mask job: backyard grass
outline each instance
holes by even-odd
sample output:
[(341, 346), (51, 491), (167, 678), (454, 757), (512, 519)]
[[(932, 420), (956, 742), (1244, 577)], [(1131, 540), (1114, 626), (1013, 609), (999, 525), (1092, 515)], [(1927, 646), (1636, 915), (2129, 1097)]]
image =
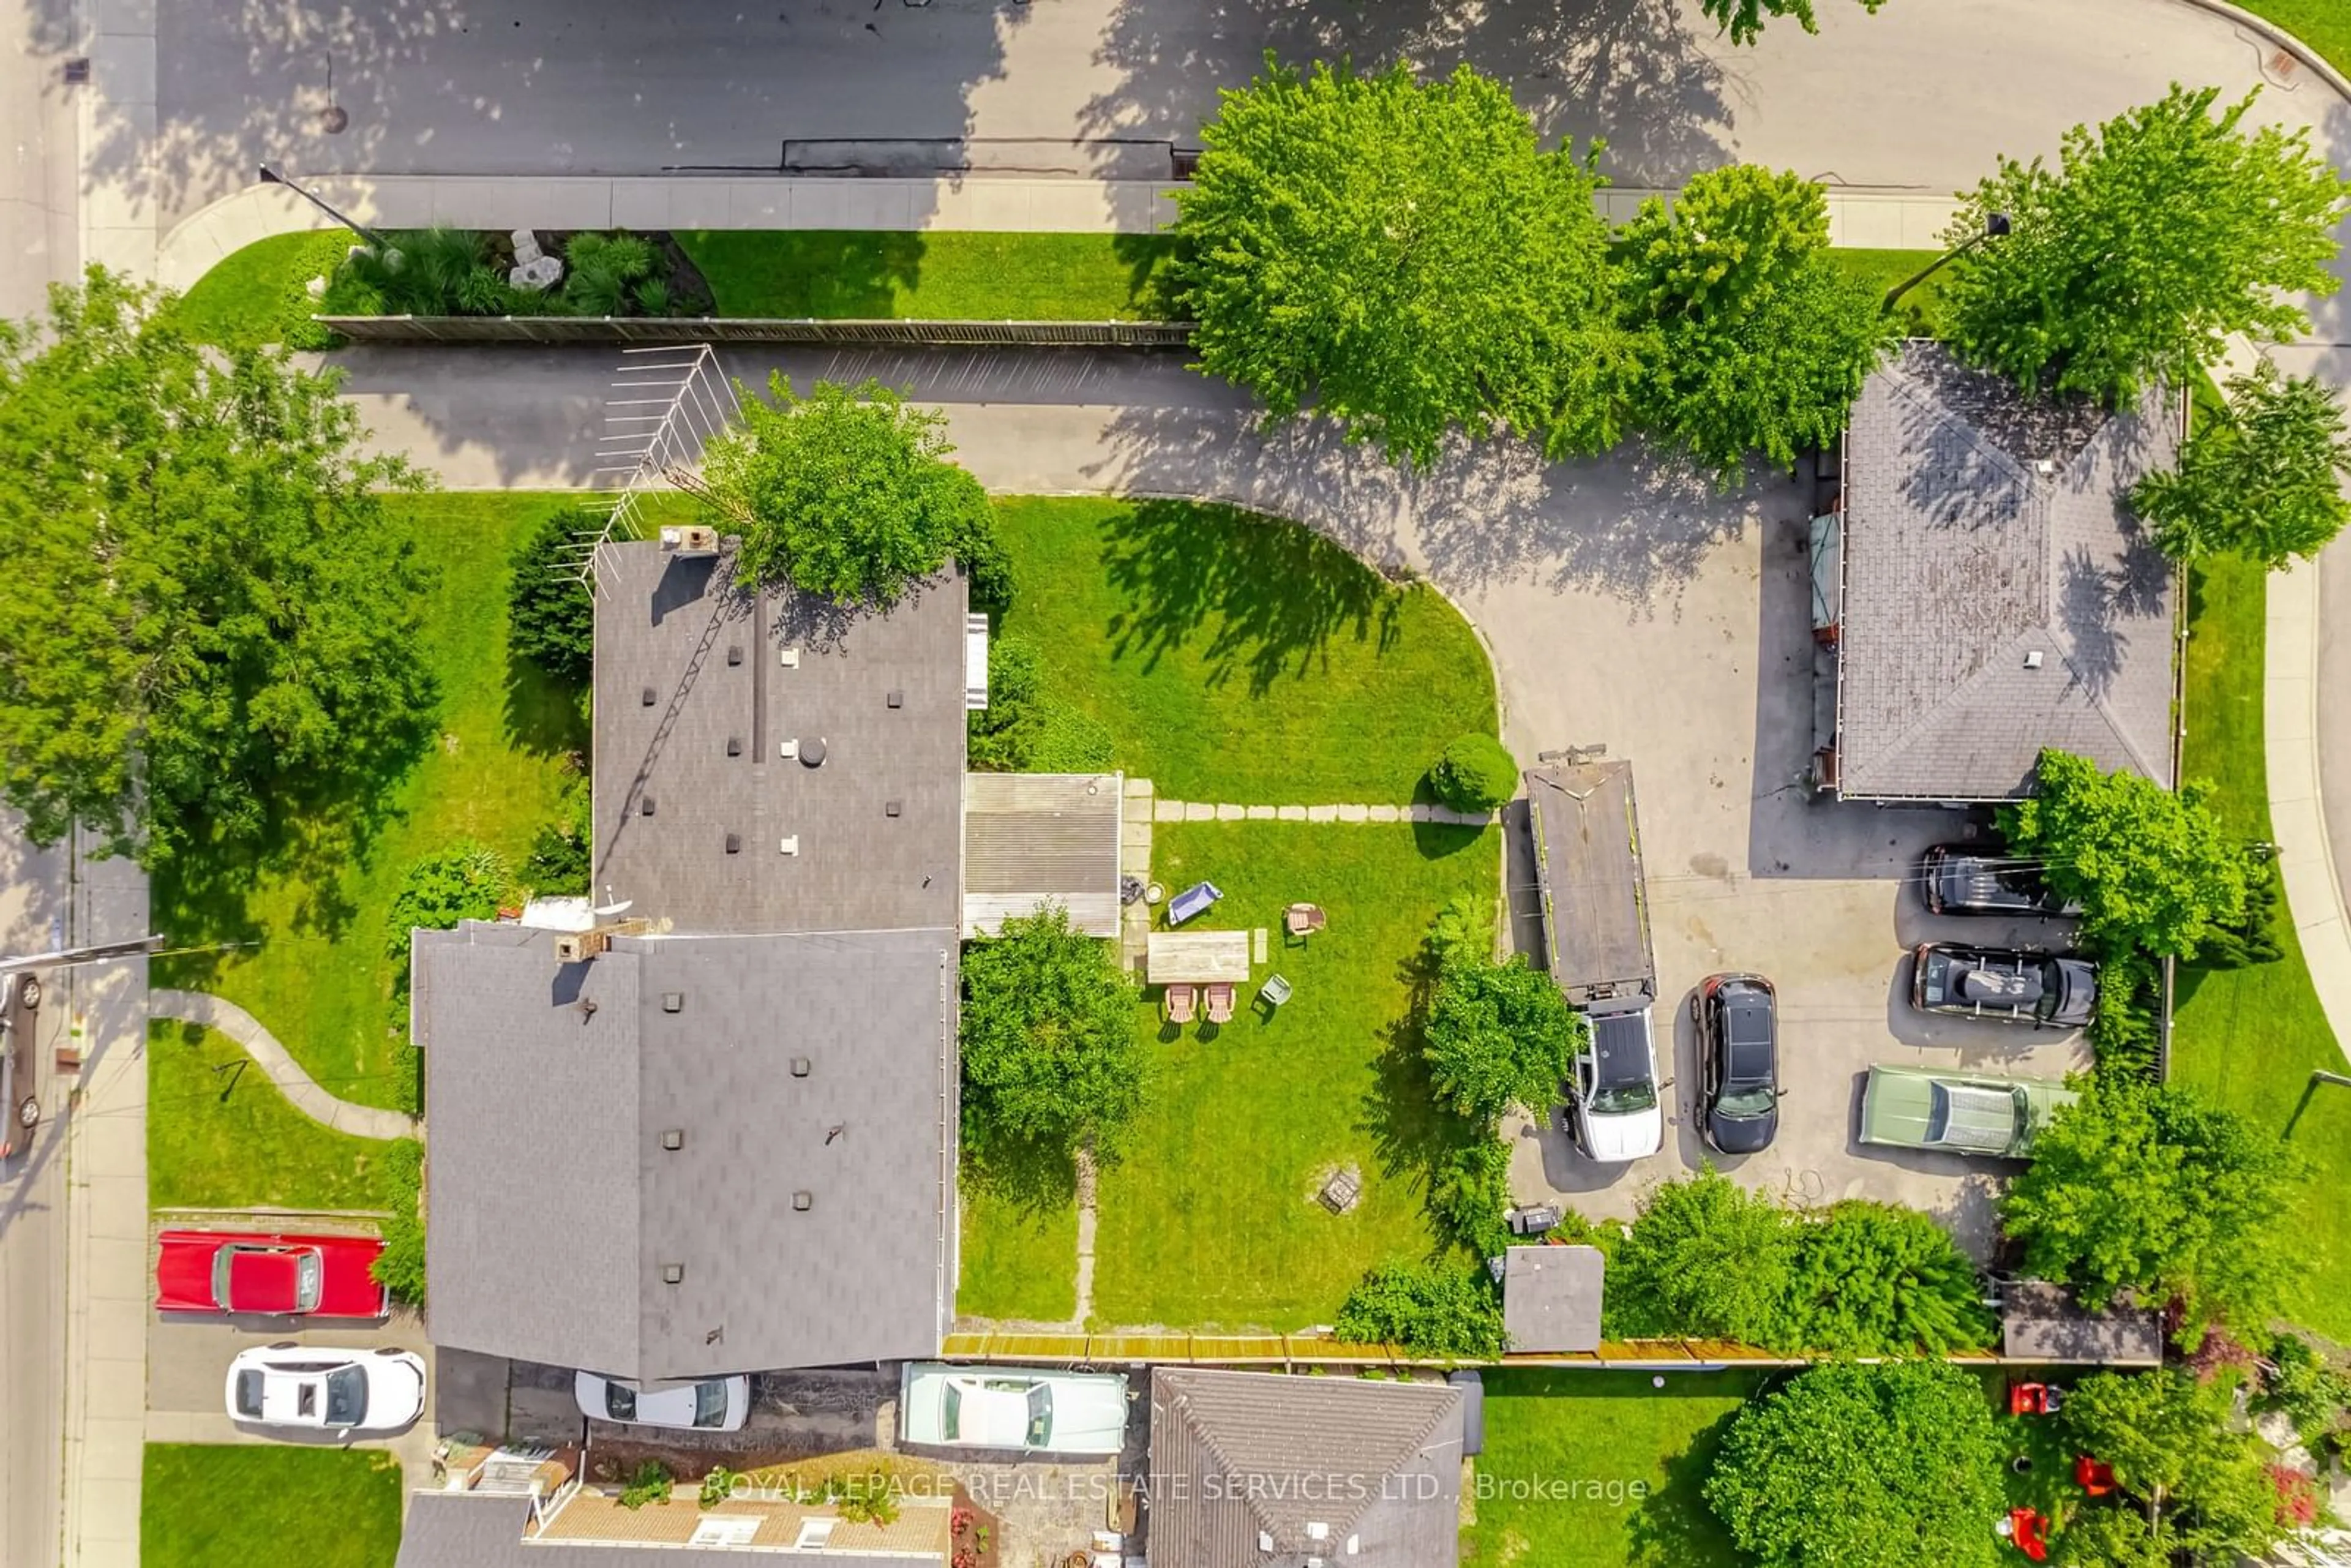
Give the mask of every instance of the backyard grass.
[(958, 1186), (961, 1224), (960, 1276), (955, 1302), (957, 1314), (1000, 1320), (1059, 1322), (1070, 1320), (1076, 1312), (1075, 1272), (1078, 1241), (1073, 1190), (1065, 1183), (1056, 1183), (1047, 1194), (1015, 1197), (967, 1171)]
[(1468, 623), (1432, 588), (1389, 584), (1341, 548), (1303, 527), (1224, 507), (1170, 501), (1019, 497), (998, 502), (998, 532), (1016, 566), (1018, 596), (999, 632), (1029, 635), (1041, 644), (1056, 690), (1112, 729), (1120, 768), (1155, 781), (1161, 799), (1239, 803), (1408, 802), (1447, 741), (1467, 730), (1495, 734), (1498, 717), (1489, 664)]
[(570, 496), (500, 494), (395, 497), (391, 503), (413, 517), (422, 555), (438, 569), (423, 643), (441, 693), (437, 743), (405, 776), (383, 781), (378, 801), (385, 825), (360, 862), (280, 862), (253, 876), (220, 874), (216, 866), (158, 877), (155, 893), (159, 925), (181, 948), (234, 943), (225, 950), (157, 961), (156, 984), (216, 992), (244, 1006), (335, 1096), (384, 1107), (401, 1103), (394, 1050), (401, 1019), (393, 999), (394, 967), (385, 955), (389, 911), (409, 864), (423, 854), (468, 837), (504, 853), (518, 867), (538, 828), (558, 815), (569, 753), (586, 746), (585, 722), (576, 699), (507, 651), (507, 559), (516, 540), (544, 514), (571, 503)]
[(2282, 27), (2309, 46), (2337, 69), (2351, 75), (2351, 8), (2339, 0), (2240, 0), (2245, 8)]
[[(2291, 916), (2282, 904), (2275, 934), (2284, 955), (2276, 962), (2232, 970), (2182, 970), (2172, 1058), (2172, 1078), (2204, 1090), (2250, 1118), (2256, 1130), (2286, 1135), (2310, 1166), (2297, 1235), (2308, 1266), (2288, 1307), (2294, 1319), (2338, 1341), (2351, 1339), (2351, 1221), (2339, 1198), (2351, 1186), (2351, 1092), (2322, 1085), (2296, 1118), (2314, 1069), (2344, 1071), (2345, 1061), (2312, 988)], [(2251, 841), (2270, 840), (2262, 725), (2266, 576), (2259, 566), (2223, 559), (2198, 568), (2190, 590), (2190, 638), (2187, 649), (2185, 778), (2209, 779), (2220, 788), (2214, 802), (2231, 831)]]
[(1766, 1375), (1737, 1372), (1668, 1375), (1664, 1390), (1654, 1388), (1648, 1373), (1513, 1370), (1485, 1373), (1485, 1453), (1477, 1460), (1475, 1523), (1463, 1531), (1461, 1562), (1472, 1568), (1729, 1568), (1740, 1559), (1699, 1491), (1732, 1416), (1765, 1385)]
[(150, 1203), (156, 1208), (275, 1207), (307, 1209), (361, 1209), (378, 1207), (373, 1166), (389, 1145), (329, 1130), (298, 1111), (232, 1040), (203, 1027), (156, 1019), (149, 1029), (147, 1135)]
[(305, 289), (309, 278), (330, 275), (354, 241), (349, 231), (338, 229), (274, 235), (253, 243), (220, 260), (185, 293), (174, 310), (173, 320), (193, 340), (231, 350), (301, 340), (316, 305)]
[(720, 316), (800, 318), (896, 318), (1079, 320), (1167, 319), (1174, 311), (1160, 287), (1174, 242), (1169, 235), (940, 232), (922, 234), (866, 231), (677, 231), (674, 236), (709, 284)]
[(385, 1452), (286, 1446), (149, 1444), (143, 1453), (140, 1561), (144, 1568), (250, 1568), (262, 1563), (302, 1564), (302, 1568), (390, 1568), (398, 1553), (402, 1527), (402, 1493), (399, 1463)]
[[(1827, 254), (1842, 271), (1884, 294), (1930, 266), (1941, 252), (1834, 246)], [(1941, 273), (1907, 292), (1901, 303), (1908, 331), (1915, 335), (1939, 336), (1943, 322), (1940, 302)]]
[[(1426, 1217), (1425, 1174), (1455, 1124), (1435, 1111), (1410, 1019), (1412, 977), (1428, 922), (1446, 899), (1467, 889), (1493, 894), (1499, 872), (1497, 831), (1438, 825), (1245, 822), (1159, 825), (1155, 833), (1154, 874), (1171, 889), (1211, 878), (1226, 894), (1197, 927), (1270, 930), (1269, 963), (1257, 967), (1232, 1024), (1164, 1027), (1150, 992), (1136, 1024), (1152, 1043), (1159, 1073), (1123, 1159), (1101, 1174), (1094, 1318), (1113, 1325), (1292, 1329), (1327, 1322), (1368, 1266), (1392, 1257), (1425, 1258), (1439, 1246)], [(1333, 1216), (1315, 1200), (1326, 1176), (1348, 1164), (1360, 1169), (1363, 1195), (1349, 1213)], [(1303, 946), (1282, 937), (1282, 907), (1299, 900), (1324, 906), (1329, 927)], [(1294, 998), (1270, 1019), (1249, 1005), (1257, 986), (1276, 972), (1292, 982)]]

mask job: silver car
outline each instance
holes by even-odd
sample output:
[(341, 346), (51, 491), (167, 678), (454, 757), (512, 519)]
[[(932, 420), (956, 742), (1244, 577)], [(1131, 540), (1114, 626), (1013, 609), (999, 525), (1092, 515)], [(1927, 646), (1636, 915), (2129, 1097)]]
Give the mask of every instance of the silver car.
[(735, 1431), (745, 1426), (750, 1405), (749, 1377), (744, 1374), (697, 1382), (645, 1386), (581, 1370), (575, 1377), (575, 1396), (583, 1413), (592, 1418), (620, 1423), (684, 1429)]
[(1068, 1373), (1013, 1367), (972, 1367), (936, 1363), (913, 1363), (904, 1368), (900, 1403), (902, 1442), (912, 1445), (1076, 1455), (1117, 1455), (1123, 1447), (1129, 1395), (1123, 1375)]

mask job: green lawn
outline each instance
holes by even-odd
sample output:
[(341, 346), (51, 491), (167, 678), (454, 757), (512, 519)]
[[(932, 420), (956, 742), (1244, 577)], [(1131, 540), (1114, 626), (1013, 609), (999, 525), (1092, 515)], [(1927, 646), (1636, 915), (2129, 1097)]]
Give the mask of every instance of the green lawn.
[(1161, 298), (1160, 277), (1174, 246), (1167, 235), (844, 231), (678, 231), (675, 237), (711, 286), (718, 315), (737, 317), (1036, 319), (1142, 319), (1167, 318), (1172, 308)]
[(324, 346), (318, 330), (307, 321), (317, 307), (305, 289), (309, 278), (330, 275), (355, 239), (349, 231), (339, 229), (275, 235), (248, 245), (215, 264), (182, 298), (173, 317), (183, 330), (193, 340), (231, 349), (289, 342), (301, 346)]
[[(2343, 1071), (2346, 1065), (2310, 983), (2293, 922), (2282, 915), (2276, 933), (2284, 955), (2278, 962), (2235, 970), (2183, 972), (2172, 1062), (2174, 1080), (2204, 1089), (2250, 1117), (2257, 1128), (2283, 1134), (2292, 1121), (2292, 1143), (2312, 1166), (2298, 1233), (2311, 1266), (2289, 1308), (2296, 1320), (2337, 1340), (2351, 1339), (2351, 1220), (2339, 1199), (2351, 1186), (2351, 1090), (2322, 1086), (2296, 1123), (2292, 1119), (2314, 1068)], [(2185, 775), (2218, 784), (2217, 806), (2232, 831), (2251, 841), (2270, 838), (2263, 738), (2263, 700), (2265, 575), (2258, 566), (2221, 560), (2198, 569), (2192, 590), (2187, 675)]]
[(538, 827), (557, 816), (569, 752), (586, 746), (585, 721), (575, 698), (506, 652), (507, 559), (516, 538), (541, 516), (573, 500), (563, 495), (475, 495), (394, 498), (414, 518), (423, 557), (438, 567), (424, 643), (441, 690), (438, 744), (404, 777), (388, 783), (379, 802), (385, 823), (362, 863), (281, 865), (254, 877), (219, 874), (215, 866), (157, 879), (157, 923), (177, 946), (240, 943), (225, 951), (157, 961), (156, 984), (218, 992), (249, 1009), (329, 1092), (363, 1104), (399, 1104), (392, 964), (384, 956), (389, 909), (410, 862), (461, 837), (480, 840), (519, 864)]
[(1530, 1369), (1485, 1373), (1485, 1452), (1477, 1462), (1475, 1524), (1463, 1531), (1461, 1562), (1469, 1568), (1729, 1568), (1740, 1560), (1699, 1491), (1730, 1418), (1766, 1381), (1759, 1373), (1668, 1374), (1665, 1389), (1653, 1388), (1650, 1374)]
[(957, 1315), (1038, 1322), (1065, 1322), (1076, 1312), (1075, 1266), (1078, 1240), (1073, 1190), (1065, 1174), (1048, 1179), (1043, 1192), (1012, 1192), (967, 1168), (957, 1190), (962, 1215), (960, 1275), (955, 1303)]
[[(1889, 291), (1934, 263), (1941, 252), (1837, 246), (1827, 253), (1842, 271), (1882, 292)], [(1917, 286), (1903, 297), (1901, 304), (1910, 333), (1935, 336), (1941, 329), (1940, 288), (1941, 273)]]
[[(1454, 1124), (1436, 1113), (1409, 1019), (1411, 974), (1430, 917), (1448, 897), (1466, 889), (1493, 894), (1499, 866), (1497, 831), (1445, 826), (1262, 823), (1161, 824), (1155, 833), (1155, 875), (1171, 888), (1210, 878), (1226, 895), (1198, 928), (1270, 928), (1270, 963), (1257, 967), (1231, 1025), (1164, 1027), (1151, 992), (1136, 1026), (1155, 1044), (1160, 1072), (1125, 1159), (1101, 1175), (1094, 1316), (1107, 1324), (1291, 1329), (1328, 1321), (1366, 1267), (1387, 1257), (1426, 1257), (1437, 1246), (1425, 1211), (1425, 1173)], [(1361, 1169), (1363, 1196), (1348, 1214), (1332, 1216), (1314, 1197), (1329, 1172), (1350, 1163)], [(1307, 946), (1284, 943), (1280, 915), (1295, 900), (1322, 904), (1330, 925)], [(1293, 983), (1294, 998), (1269, 1021), (1249, 1004), (1256, 986), (1276, 971)]]
[(142, 1568), (253, 1568), (256, 1564), (300, 1564), (302, 1568), (390, 1568), (399, 1551), (403, 1501), (400, 1466), (387, 1452), (291, 1446), (149, 1444), (144, 1449), (140, 1554)]
[(2351, 75), (2351, 8), (2341, 0), (2240, 0), (2245, 8), (2282, 27), (2309, 46), (2339, 70)]
[(158, 1019), (149, 1027), (147, 1135), (150, 1203), (157, 1208), (272, 1207), (325, 1209), (364, 1209), (379, 1206), (372, 1169), (387, 1144), (329, 1130), (298, 1111), (232, 1040), (202, 1027)]
[(1154, 780), (1162, 799), (1245, 803), (1406, 802), (1448, 740), (1468, 730), (1496, 731), (1496, 706), (1489, 661), (1468, 622), (1432, 588), (1391, 586), (1341, 548), (1306, 528), (1228, 507), (1169, 501), (1019, 497), (998, 502), (998, 530), (1015, 563), (1019, 592), (999, 630), (1038, 639), (1060, 693), (1111, 727), (1124, 770)]

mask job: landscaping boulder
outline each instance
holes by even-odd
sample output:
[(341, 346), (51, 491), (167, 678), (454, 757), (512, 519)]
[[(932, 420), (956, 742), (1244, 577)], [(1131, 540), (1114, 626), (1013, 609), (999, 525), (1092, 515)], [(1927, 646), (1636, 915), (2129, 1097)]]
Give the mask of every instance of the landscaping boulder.
[(563, 264), (560, 258), (542, 254), (534, 260), (514, 267), (509, 273), (509, 284), (517, 289), (533, 292), (546, 291), (560, 281), (563, 274)]
[(516, 265), (527, 266), (539, 259), (544, 254), (536, 239), (535, 232), (528, 228), (518, 228), (511, 232), (510, 236)]

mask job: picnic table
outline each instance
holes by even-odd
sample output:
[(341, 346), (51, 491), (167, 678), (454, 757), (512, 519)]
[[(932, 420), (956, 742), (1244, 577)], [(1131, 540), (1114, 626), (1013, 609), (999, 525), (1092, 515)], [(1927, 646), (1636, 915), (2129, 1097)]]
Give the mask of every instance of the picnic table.
[(1146, 948), (1146, 978), (1151, 984), (1221, 982), (1244, 985), (1250, 977), (1250, 934), (1240, 929), (1149, 933)]

